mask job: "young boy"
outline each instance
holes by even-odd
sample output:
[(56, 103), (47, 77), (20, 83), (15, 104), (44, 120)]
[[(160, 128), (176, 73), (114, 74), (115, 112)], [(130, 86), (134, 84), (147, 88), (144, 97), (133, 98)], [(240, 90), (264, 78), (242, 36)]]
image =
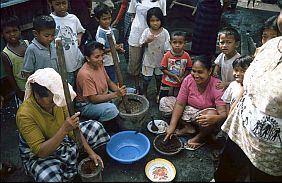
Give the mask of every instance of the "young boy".
[(190, 72), (192, 67), (192, 63), (191, 59), (189, 55), (184, 49), (185, 37), (184, 33), (180, 32), (181, 31), (177, 31), (173, 33), (172, 34), (170, 38), (170, 42), (172, 50), (166, 52), (161, 62), (160, 67), (160, 68), (164, 74), (163, 74), (161, 82), (160, 95), (160, 99), (163, 97), (171, 95), (173, 96), (177, 96), (178, 92), (179, 92), (180, 86), (183, 80)]
[[(99, 24), (96, 35), (96, 41), (99, 42), (104, 45), (105, 49), (104, 51), (105, 55), (104, 56), (103, 63), (107, 73), (111, 80), (115, 82), (116, 81), (115, 70), (113, 60), (111, 53), (109, 42), (107, 38), (107, 33), (111, 33), (112, 36), (115, 43), (115, 39), (114, 34), (110, 26), (111, 24), (112, 19), (111, 10), (107, 5), (100, 3), (94, 10), (94, 14), (95, 18)], [(117, 51), (124, 52), (124, 50), (122, 44), (115, 44), (115, 47), (116, 47)]]
[(56, 37), (61, 38), (63, 42), (64, 53), (66, 64), (66, 68), (68, 75), (68, 81), (74, 88), (75, 84), (75, 80), (77, 73), (79, 69), (82, 65), (83, 63), (84, 57), (79, 48), (81, 41), (82, 36), (85, 31), (85, 30), (82, 26), (80, 21), (75, 14), (70, 14), (67, 12), (68, 8), (68, 0), (49, 0), (49, 3), (53, 11), (50, 15), (53, 17), (56, 23)]
[(56, 49), (53, 40), (54, 40), (55, 30), (56, 24), (54, 20), (51, 16), (41, 15), (42, 16), (35, 17), (33, 21), (33, 29), (32, 34), (33, 32), (34, 38), (31, 43), (28, 47), (24, 56), (23, 70), (22, 70), (24, 75), (26, 78), (33, 74), (36, 70), (46, 68), (53, 68), (58, 72), (57, 64), (57, 60)]
[(5, 41), (7, 43), (6, 46), (1, 53), (1, 59), (3, 66), (4, 72), (6, 73), (8, 80), (9, 84), (12, 86), (13, 90), (15, 93), (17, 98), (23, 101), (25, 89), (26, 78), (23, 77), (21, 73), (23, 65), (24, 55), (27, 48), (29, 44), (28, 40), (23, 40), (20, 38), (21, 32), (19, 27), (20, 23), (18, 17), (14, 16), (9, 16), (11, 17), (3, 17), (1, 20), (1, 35), (2, 37)]
[(233, 73), (232, 64), (234, 60), (240, 56), (236, 49), (239, 47), (240, 43), (240, 36), (237, 30), (231, 27), (225, 27), (220, 31), (219, 36), (219, 43), (220, 49), (222, 53), (218, 55), (218, 56), (214, 62), (215, 63), (215, 67), (213, 73), (214, 76), (217, 77), (221, 76), (221, 82), (216, 85), (217, 89), (226, 89), (230, 83), (230, 82), (234, 80)]

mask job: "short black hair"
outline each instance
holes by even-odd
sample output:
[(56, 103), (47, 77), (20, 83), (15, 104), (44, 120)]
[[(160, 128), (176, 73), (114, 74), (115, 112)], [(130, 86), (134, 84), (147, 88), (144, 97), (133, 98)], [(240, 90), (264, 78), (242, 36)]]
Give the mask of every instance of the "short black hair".
[(236, 42), (240, 41), (240, 35), (238, 31), (233, 27), (225, 27), (221, 29), (219, 33), (219, 35), (224, 34), (228, 36), (234, 36), (234, 38)]
[(36, 83), (30, 83), (33, 93), (35, 93), (39, 95), (39, 97), (48, 97), (49, 95), (48, 91), (50, 91), (45, 87), (44, 86), (37, 84), (39, 83), (34, 82)]
[(171, 33), (170, 38), (172, 41), (173, 37), (178, 36), (182, 36), (184, 39), (185, 42), (186, 38), (186, 33), (182, 31), (175, 31)]
[(150, 8), (147, 12), (147, 16), (146, 18), (148, 27), (150, 27), (150, 18), (153, 16), (157, 17), (160, 21), (161, 23), (160, 27), (163, 27), (164, 23), (164, 16), (162, 10), (158, 7), (152, 7), (154, 8)]
[(279, 35), (279, 31), (277, 23), (277, 15), (273, 16), (267, 19), (264, 23), (262, 29), (262, 34), (264, 30), (271, 29), (276, 30)]
[(211, 56), (207, 55), (200, 55), (192, 57), (193, 63), (193, 65), (198, 61), (202, 63), (207, 70), (209, 70), (213, 67), (212, 66)]
[(84, 50), (84, 55), (90, 57), (90, 56), (95, 49), (99, 49), (104, 50), (104, 45), (96, 41), (91, 41), (85, 45)]
[(33, 20), (33, 29), (39, 32), (43, 30), (50, 29), (56, 29), (56, 25), (55, 21), (53, 17), (49, 15), (42, 15), (35, 17)]
[(18, 17), (14, 15), (12, 16), (2, 16), (1, 19), (1, 33), (3, 32), (4, 28), (9, 27), (16, 27), (20, 29), (20, 21)]
[(244, 69), (247, 69), (250, 65), (254, 58), (248, 55), (243, 55), (245, 56), (241, 56), (237, 58), (233, 61), (232, 66), (234, 68), (239, 66), (240, 67)]
[(111, 9), (106, 5), (102, 3), (99, 3), (97, 7), (95, 7), (93, 13), (94, 11), (94, 16), (98, 19), (100, 19), (101, 18), (103, 14), (111, 14)]

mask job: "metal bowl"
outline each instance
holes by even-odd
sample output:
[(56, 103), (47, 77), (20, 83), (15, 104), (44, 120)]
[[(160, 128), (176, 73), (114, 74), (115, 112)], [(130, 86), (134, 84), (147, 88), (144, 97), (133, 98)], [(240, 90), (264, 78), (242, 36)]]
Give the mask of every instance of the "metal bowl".
[[(161, 140), (161, 142), (164, 138), (166, 134), (158, 134), (160, 135), (156, 136), (153, 142), (153, 146), (157, 152), (161, 153), (159, 154), (168, 155), (174, 155), (179, 153), (183, 148), (183, 144), (179, 138), (175, 135), (172, 135), (172, 139), (173, 138), (177, 139), (177, 144), (172, 144), (174, 145), (173, 148), (174, 148), (173, 151), (167, 152), (165, 152), (162, 148), (158, 147), (157, 148), (156, 142)], [(163, 142), (167, 145), (170, 145), (165, 143), (170, 143), (168, 142)]]

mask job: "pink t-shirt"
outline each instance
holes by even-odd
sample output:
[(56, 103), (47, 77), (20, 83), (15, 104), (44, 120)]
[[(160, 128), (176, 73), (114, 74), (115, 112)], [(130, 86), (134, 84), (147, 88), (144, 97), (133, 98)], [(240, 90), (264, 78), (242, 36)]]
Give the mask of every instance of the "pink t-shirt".
[(106, 72), (103, 65), (99, 69), (95, 70), (93, 68), (90, 64), (86, 63), (85, 63), (78, 72), (76, 84), (77, 86), (77, 101), (80, 102), (86, 102), (88, 101), (87, 97), (92, 95), (103, 94), (107, 94), (108, 92), (108, 85), (107, 80), (109, 77)]
[(223, 94), (222, 90), (215, 89), (217, 88), (215, 87), (217, 82), (220, 82), (220, 80), (211, 76), (208, 84), (205, 91), (202, 93), (199, 92), (195, 81), (191, 74), (190, 74), (183, 80), (179, 93), (176, 100), (186, 105), (188, 105), (196, 108), (201, 110), (207, 108), (211, 108), (211, 107), (215, 108), (217, 106), (224, 106), (225, 104), (223, 100), (221, 98)]

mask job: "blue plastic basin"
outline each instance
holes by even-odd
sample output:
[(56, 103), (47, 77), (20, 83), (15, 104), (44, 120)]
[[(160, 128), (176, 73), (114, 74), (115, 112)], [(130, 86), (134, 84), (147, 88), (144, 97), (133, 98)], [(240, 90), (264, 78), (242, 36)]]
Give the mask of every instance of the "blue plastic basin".
[(106, 150), (109, 156), (115, 160), (121, 163), (126, 164), (130, 164), (142, 158), (147, 155), (150, 149), (150, 142), (149, 140), (144, 134), (140, 133), (136, 133), (136, 131), (122, 131), (112, 136), (110, 140), (107, 144), (106, 146)]

